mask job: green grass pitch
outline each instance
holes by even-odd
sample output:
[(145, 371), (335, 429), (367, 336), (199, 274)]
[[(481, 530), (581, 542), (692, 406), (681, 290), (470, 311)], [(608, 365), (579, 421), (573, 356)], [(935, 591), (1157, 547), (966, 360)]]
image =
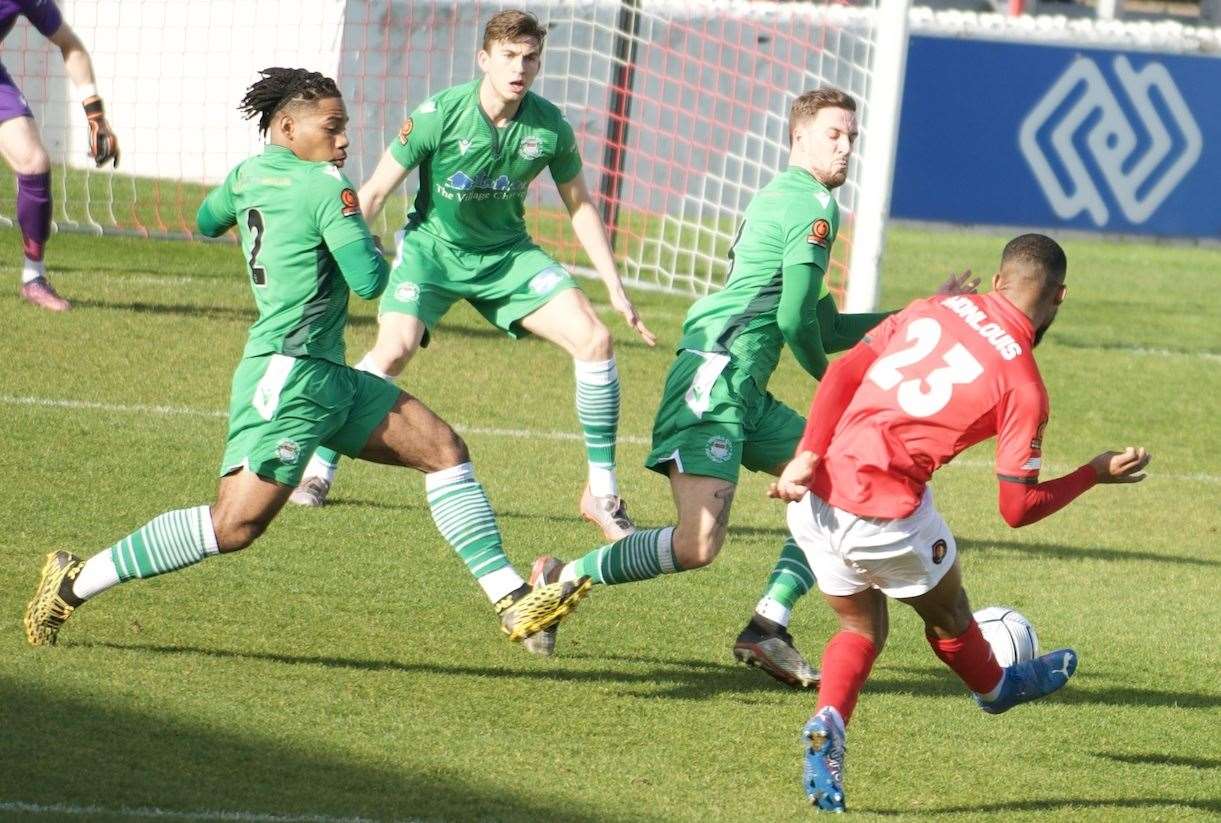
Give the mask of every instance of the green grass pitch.
[[(210, 501), (224, 438), (228, 382), (254, 313), (240, 254), (230, 245), (57, 235), (48, 250), (54, 282), (76, 307), (64, 317), (38, 312), (16, 298), (20, 238), (0, 231), (0, 259), (10, 280), (0, 306), (2, 462), (0, 511), (0, 818), (39, 820), (254, 820), (419, 819), (437, 821), (780, 821), (812, 818), (799, 789), (799, 731), (815, 702), (731, 661), (729, 647), (756, 600), (783, 538), (782, 509), (764, 497), (764, 477), (743, 477), (724, 554), (707, 571), (596, 591), (561, 630), (558, 657), (535, 660), (502, 639), (488, 604), (431, 525), (419, 476), (409, 471), (347, 462), (326, 510), (288, 510), (251, 550), (182, 573), (124, 585), (79, 610), (53, 649), (28, 648), (19, 623), (43, 554), (54, 547), (91, 555), (164, 510)], [(1207, 820), (1221, 815), (1221, 585), (1221, 332), (1217, 250), (1068, 239), (1070, 296), (1039, 354), (1054, 409), (1044, 444), (1051, 477), (1110, 447), (1143, 443), (1155, 454), (1146, 484), (1098, 488), (1046, 522), (1014, 532), (998, 518), (989, 444), (978, 446), (935, 478), (937, 504), (959, 537), (966, 582), (974, 605), (1010, 604), (1031, 617), (1046, 648), (1072, 644), (1082, 656), (1079, 673), (1064, 693), (998, 718), (982, 715), (928, 649), (915, 616), (902, 606), (849, 731), (848, 806), (860, 819), (1041, 820)], [(575, 515), (583, 474), (567, 358), (540, 341), (509, 342), (460, 306), (400, 382), (463, 429), (519, 570), (543, 551), (571, 558), (600, 542)], [(674, 517), (667, 484), (641, 467), (653, 412), (688, 300), (639, 292), (640, 311), (663, 342), (649, 351), (608, 310), (599, 284), (584, 284), (614, 331), (624, 387), (620, 481), (638, 523), (657, 526)], [(992, 273), (1004, 236), (895, 228), (887, 246), (884, 305), (899, 306), (962, 267)], [(816, 595), (799, 605), (793, 628), (800, 647), (816, 662), (833, 622)], [(787, 356), (772, 385), (780, 398), (804, 411), (813, 386)], [(356, 359), (374, 339), (374, 306), (354, 300), (348, 355)]]

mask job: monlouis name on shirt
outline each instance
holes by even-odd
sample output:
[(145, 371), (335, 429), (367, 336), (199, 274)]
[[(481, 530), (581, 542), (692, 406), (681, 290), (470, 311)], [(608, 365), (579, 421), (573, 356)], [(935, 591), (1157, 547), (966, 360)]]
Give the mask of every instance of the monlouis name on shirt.
[(1011, 360), (1022, 354), (1022, 348), (1000, 325), (989, 320), (987, 314), (975, 305), (967, 296), (951, 296), (941, 301), (941, 305), (960, 317), (970, 327), (978, 333), (994, 347), (1006, 361)]

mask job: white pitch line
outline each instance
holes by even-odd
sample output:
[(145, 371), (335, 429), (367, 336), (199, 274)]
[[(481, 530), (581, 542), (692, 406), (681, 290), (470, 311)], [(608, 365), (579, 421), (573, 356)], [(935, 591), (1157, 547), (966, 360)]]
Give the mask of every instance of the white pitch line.
[[(218, 410), (207, 410), (176, 406), (121, 404), (28, 396), (0, 395), (0, 405), (41, 407), (50, 408), (95, 410), (122, 413), (135, 413), (216, 418), (226, 418), (228, 413)], [(458, 433), (527, 439), (582, 441), (583, 435), (571, 432), (470, 426), (461, 424), (453, 424)], [(1152, 477), (1163, 480), (1171, 480), (1221, 485), (1221, 476), (1204, 473), (1185, 474), (1161, 473), (1155, 470)], [(947, 466), (991, 470), (994, 464), (988, 461), (966, 459), (954, 461)], [(640, 436), (619, 435), (618, 443), (634, 445), (650, 445), (652, 439)], [(1049, 463), (1045, 468), (1051, 470), (1068, 469)]]
[[(177, 820), (232, 821), (240, 823), (378, 823), (376, 819), (361, 817), (340, 817), (314, 814), (300, 815), (252, 812), (242, 811), (185, 811), (167, 810), (154, 807), (119, 807), (113, 808), (67, 804), (54, 804), (48, 805), (15, 801), (0, 801), (0, 812), (6, 812), (36, 815), (73, 815), (89, 817), (111, 817), (123, 819), (139, 818)], [(418, 823), (419, 818), (410, 818)]]

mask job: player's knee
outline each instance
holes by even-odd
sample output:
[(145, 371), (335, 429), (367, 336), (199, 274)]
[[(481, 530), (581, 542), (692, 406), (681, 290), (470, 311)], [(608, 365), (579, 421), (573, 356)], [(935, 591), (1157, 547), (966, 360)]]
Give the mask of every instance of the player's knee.
[(22, 151), (18, 152), (13, 158), (12, 166), (15, 173), (20, 174), (41, 174), (50, 171), (50, 159), (48, 154), (42, 146), (36, 143), (32, 143)]
[(447, 424), (443, 424), (443, 428), (438, 433), (434, 441), (436, 445), (436, 452), (435, 459), (438, 465), (435, 470), (456, 466), (470, 461), (469, 451), (463, 439)]
[(592, 316), (592, 320), (575, 354), (578, 360), (609, 360), (613, 355), (613, 340), (609, 330), (598, 318)]
[(677, 562), (684, 571), (705, 567), (711, 564), (718, 554), (723, 543), (724, 535), (723, 529), (710, 532), (692, 529), (686, 531), (681, 524), (674, 532), (674, 549)]
[(219, 551), (223, 553), (238, 551), (247, 547), (266, 531), (266, 523), (262, 522), (242, 519), (238, 521), (222, 521), (214, 523), (214, 529)]

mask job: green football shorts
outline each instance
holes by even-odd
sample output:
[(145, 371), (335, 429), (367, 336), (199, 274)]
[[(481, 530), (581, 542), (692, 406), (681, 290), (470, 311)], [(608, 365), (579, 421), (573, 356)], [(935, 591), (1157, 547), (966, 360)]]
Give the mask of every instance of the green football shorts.
[(515, 339), (528, 334), (518, 322), (541, 307), (561, 291), (578, 286), (567, 270), (527, 237), (503, 249), (483, 253), (463, 250), (418, 229), (399, 232), (396, 260), (379, 305), (379, 313), (398, 313), (419, 317), (430, 332), (455, 302), (465, 299), (490, 323)]
[(235, 371), (232, 383), (227, 443), (220, 470), (221, 477), (239, 468), (247, 468), (259, 476), (289, 486), (298, 485), (308, 460), (320, 444), (349, 456), (358, 456), (374, 429), (382, 422), (399, 398), (399, 389), (390, 382), (361, 371), (321, 359), (269, 354), (243, 358)]
[(673, 461), (682, 473), (720, 478), (737, 484), (742, 465), (752, 471), (770, 471), (790, 461), (803, 434), (805, 422), (801, 416), (766, 392), (762, 392), (747, 371), (735, 368), (727, 355), (684, 350), (678, 354), (669, 371), (653, 429), (652, 447), (645, 466), (666, 475), (669, 471), (668, 464)]

